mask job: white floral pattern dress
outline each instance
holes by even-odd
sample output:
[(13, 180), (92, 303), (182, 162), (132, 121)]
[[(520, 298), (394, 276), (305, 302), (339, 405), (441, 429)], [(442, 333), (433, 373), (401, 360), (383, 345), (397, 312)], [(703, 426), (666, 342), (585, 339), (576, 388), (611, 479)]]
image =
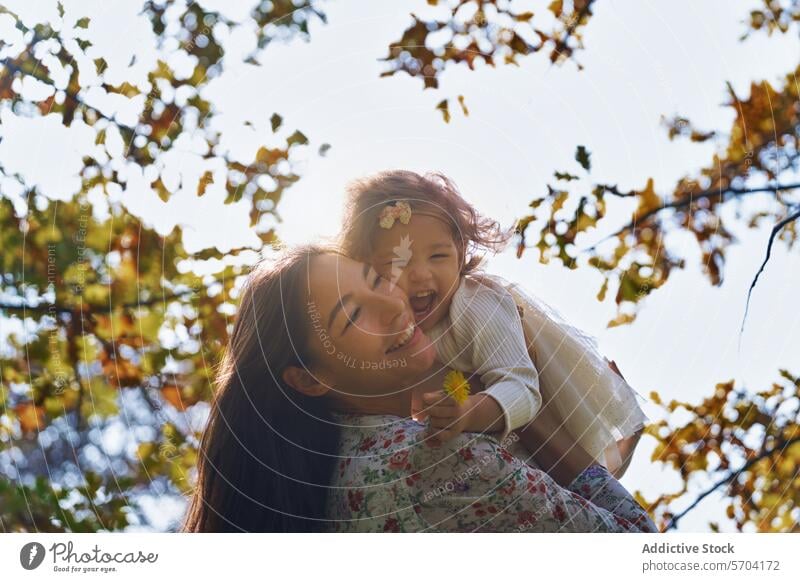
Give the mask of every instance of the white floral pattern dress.
[(464, 433), (439, 448), (432, 448), (421, 442), (425, 425), (395, 416), (337, 414), (341, 427), (340, 458), (333, 477), (328, 504), (333, 531), (346, 532), (658, 532), (657, 528), (645, 511), (604, 467), (592, 464), (566, 488), (560, 486), (545, 472), (526, 462), (528, 455), (521, 443), (505, 441), (506, 447), (486, 434)]

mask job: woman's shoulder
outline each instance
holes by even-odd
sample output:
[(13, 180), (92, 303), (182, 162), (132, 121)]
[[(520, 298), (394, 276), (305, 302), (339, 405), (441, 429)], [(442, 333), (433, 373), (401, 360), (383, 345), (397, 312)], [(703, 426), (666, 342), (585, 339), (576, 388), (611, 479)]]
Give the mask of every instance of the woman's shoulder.
[(329, 517), (333, 531), (346, 532), (419, 531), (426, 530), (426, 524), (418, 514), (418, 506), (410, 492), (413, 470), (412, 453), (417, 442), (417, 436), (424, 430), (424, 426), (412, 420), (390, 415), (337, 414), (333, 415), (341, 427), (339, 454), (329, 494)]
[(373, 486), (383, 484), (400, 483), (413, 469), (411, 463), (412, 454), (423, 439), (425, 426), (413, 420), (392, 415), (374, 415), (336, 414), (335, 418), (341, 425), (337, 479), (342, 486), (351, 487)]
[[(412, 420), (390, 415), (338, 415), (342, 423), (342, 436), (340, 448), (340, 470), (350, 473), (349, 483), (387, 481), (425, 472), (427, 480), (431, 480), (438, 473), (437, 468), (446, 468), (450, 470), (456, 465), (477, 460), (486, 463), (490, 460), (501, 460), (511, 464), (516, 460), (509, 451), (512, 440), (501, 442), (489, 434), (479, 433), (463, 433), (442, 446), (432, 447), (425, 442), (426, 425)], [(517, 438), (513, 433), (508, 438)], [(413, 477), (409, 483), (419, 479)]]
[(339, 460), (333, 482), (330, 504), (336, 531), (380, 531), (397, 528), (402, 531), (429, 531), (437, 528), (425, 519), (423, 508), (437, 491), (444, 491), (459, 478), (467, 488), (471, 480), (498, 482), (498, 470), (524, 462), (511, 455), (493, 436), (477, 433), (464, 433), (440, 447), (430, 447), (424, 441), (426, 426), (412, 420), (389, 415), (368, 415), (336, 414), (342, 426)]
[(345, 453), (373, 451), (374, 452), (391, 451), (399, 447), (405, 446), (409, 442), (413, 442), (416, 435), (424, 430), (424, 425), (412, 419), (392, 415), (372, 414), (334, 413), (334, 417), (341, 430), (341, 442), (340, 449)]

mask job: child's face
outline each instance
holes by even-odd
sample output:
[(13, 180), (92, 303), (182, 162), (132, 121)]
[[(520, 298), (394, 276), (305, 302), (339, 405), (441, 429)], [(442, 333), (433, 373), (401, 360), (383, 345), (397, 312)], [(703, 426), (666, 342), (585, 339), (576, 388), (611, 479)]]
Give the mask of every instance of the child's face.
[(371, 261), (376, 271), (407, 293), (417, 324), (427, 332), (447, 315), (452, 297), (460, 282), (460, 258), (450, 230), (442, 220), (432, 216), (413, 213), (408, 225), (403, 225), (398, 219), (390, 229), (380, 228), (376, 240), (376, 246)]

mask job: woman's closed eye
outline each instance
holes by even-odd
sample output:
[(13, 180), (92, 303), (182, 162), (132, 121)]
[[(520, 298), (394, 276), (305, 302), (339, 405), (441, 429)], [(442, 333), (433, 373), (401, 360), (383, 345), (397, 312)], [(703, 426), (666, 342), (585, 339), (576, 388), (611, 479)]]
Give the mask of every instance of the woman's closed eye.
[(342, 336), (346, 332), (351, 325), (355, 323), (360, 315), (361, 311), (361, 306), (357, 306), (351, 315), (347, 316), (347, 321), (341, 332)]
[(446, 253), (436, 253), (431, 256), (431, 259), (444, 259), (449, 258), (450, 255)]
[[(347, 331), (352, 324), (356, 323), (361, 313), (361, 307), (359, 304), (347, 318), (347, 321), (341, 332), (343, 334)], [(385, 288), (389, 281), (382, 276), (376, 273), (374, 278), (370, 286), (372, 291), (376, 291)]]

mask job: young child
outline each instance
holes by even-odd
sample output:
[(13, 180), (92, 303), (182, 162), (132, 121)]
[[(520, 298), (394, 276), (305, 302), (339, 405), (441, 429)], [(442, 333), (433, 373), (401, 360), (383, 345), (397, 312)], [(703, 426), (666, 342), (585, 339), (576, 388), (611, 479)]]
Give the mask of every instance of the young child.
[(611, 471), (624, 469), (645, 418), (630, 388), (597, 352), (591, 339), (561, 320), (558, 314), (505, 280), (477, 271), (483, 252), (500, 250), (510, 237), (496, 222), (482, 216), (460, 196), (454, 184), (443, 175), (394, 170), (350, 182), (341, 242), (346, 254), (372, 264), (378, 273), (407, 292), (417, 324), (434, 342), (442, 362), (462, 372), (478, 374), (485, 388), (459, 404), (443, 392), (423, 395), (424, 414), (436, 432), (432, 439), (442, 443), (464, 432), (498, 432), (501, 438), (533, 421), (546, 404), (543, 414), (554, 414), (575, 442)]

